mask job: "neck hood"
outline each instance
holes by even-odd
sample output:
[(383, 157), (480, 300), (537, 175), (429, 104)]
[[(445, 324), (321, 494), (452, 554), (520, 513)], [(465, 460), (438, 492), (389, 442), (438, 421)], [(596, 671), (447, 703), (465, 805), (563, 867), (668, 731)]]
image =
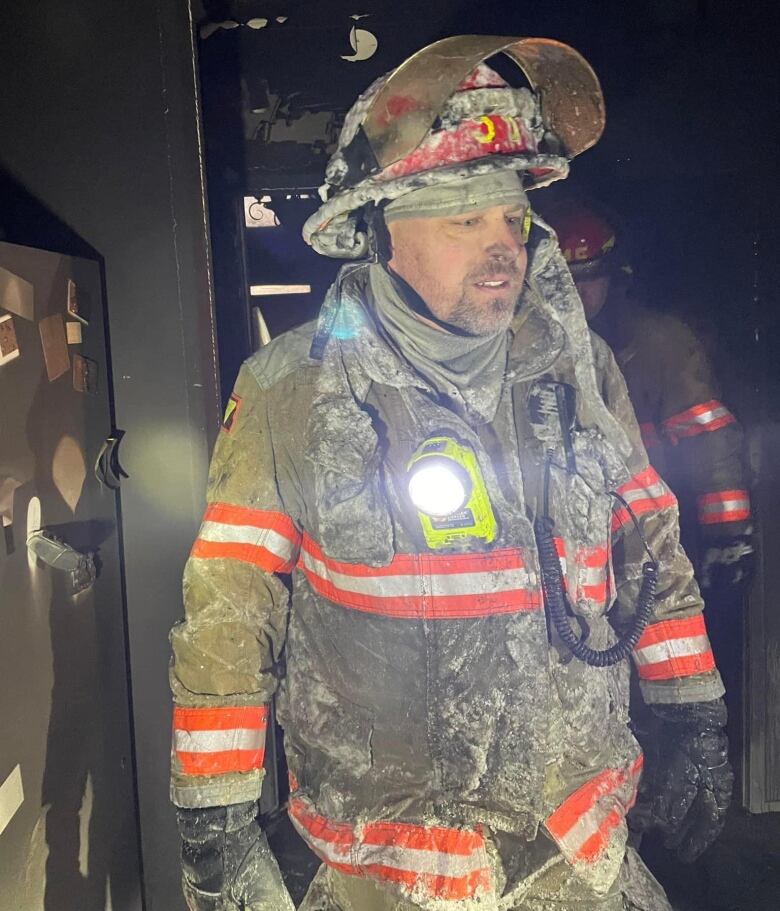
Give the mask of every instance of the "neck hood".
[[(460, 336), (449, 336), (448, 381), (452, 383), (471, 372), (471, 363), (482, 358), (489, 366), (488, 381), (494, 377), (503, 356), (501, 371), (504, 384), (543, 374), (565, 352), (573, 364), (578, 395), (591, 421), (624, 457), (631, 451), (627, 435), (606, 406), (597, 380), (590, 334), (579, 296), (552, 229), (535, 213), (528, 249), (526, 282), (508, 338), (491, 342), (465, 337), (469, 342), (476, 341), (470, 353), (453, 341)], [(367, 384), (372, 381), (398, 387), (417, 386), (440, 392), (435, 380), (411, 361), (394, 339), (407, 318), (394, 300), (385, 319), (396, 324), (389, 332), (375, 313), (375, 284), (397, 296), (390, 277), (380, 264), (373, 262), (345, 265), (326, 296), (312, 347), (312, 357), (321, 357), (324, 350), (334, 344), (340, 348), (343, 361), (350, 375), (363, 376)], [(416, 333), (416, 348), (423, 344), (422, 333)], [(400, 306), (408, 311), (408, 319), (416, 319), (402, 300)], [(360, 397), (360, 383), (353, 391)], [(426, 326), (432, 333), (440, 331)]]

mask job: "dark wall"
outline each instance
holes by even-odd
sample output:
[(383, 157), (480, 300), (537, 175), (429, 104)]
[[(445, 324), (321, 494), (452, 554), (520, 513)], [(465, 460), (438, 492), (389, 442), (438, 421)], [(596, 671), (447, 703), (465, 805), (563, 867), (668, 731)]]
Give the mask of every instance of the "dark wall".
[(215, 355), (208, 272), (208, 251), (190, 17), (187, 0), (141, 1), (130, 6), (87, 0), (72, 4), (35, 0), (5, 9), (0, 67), (0, 166), (81, 240), (61, 231), (55, 238), (44, 224), (30, 226), (30, 236), (69, 252), (95, 251), (104, 263), (113, 365), (116, 424), (126, 432), (120, 458), (129, 475), (121, 490), (128, 622), (138, 786), (147, 911), (171, 911), (184, 906), (179, 891), (178, 843), (168, 796), (170, 709), (167, 681), (168, 629), (181, 613), (180, 574), (202, 510), (209, 442), (218, 425)]

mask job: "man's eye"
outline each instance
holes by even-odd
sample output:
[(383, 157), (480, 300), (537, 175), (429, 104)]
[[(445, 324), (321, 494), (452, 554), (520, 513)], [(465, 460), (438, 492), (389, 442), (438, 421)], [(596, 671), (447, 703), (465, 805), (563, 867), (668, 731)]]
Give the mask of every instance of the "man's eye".
[(454, 222), (455, 226), (465, 227), (469, 227), (473, 226), (477, 224), (477, 219), (465, 219), (465, 220)]

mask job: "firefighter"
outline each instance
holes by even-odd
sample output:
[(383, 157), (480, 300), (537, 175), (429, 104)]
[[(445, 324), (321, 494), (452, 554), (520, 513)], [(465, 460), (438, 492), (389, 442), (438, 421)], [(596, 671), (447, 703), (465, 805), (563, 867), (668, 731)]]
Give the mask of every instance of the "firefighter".
[[(546, 212), (574, 278), (590, 325), (610, 346), (623, 373), (650, 461), (679, 498), (682, 544), (692, 560), (708, 612), (708, 624), (715, 654), (726, 684), (729, 710), (738, 713), (741, 690), (744, 598), (754, 567), (751, 512), (741, 426), (723, 401), (712, 366), (704, 348), (689, 327), (676, 316), (653, 311), (641, 303), (617, 217), (602, 207), (589, 203), (559, 200)], [(634, 720), (640, 730), (653, 731), (651, 722), (635, 703)]]
[(707, 605), (734, 609), (752, 573), (753, 555), (750, 501), (743, 454), (743, 436), (739, 423), (721, 399), (720, 389), (706, 351), (688, 326), (677, 317), (648, 309), (637, 297), (632, 269), (617, 233), (615, 217), (593, 205), (569, 202), (557, 205), (547, 214), (576, 283), (590, 326), (608, 342), (623, 373), (650, 462), (668, 482), (679, 498), (685, 550), (693, 559)]
[[(302, 906), (307, 911), (412, 911), (670, 910), (663, 891), (627, 843), (626, 817), (641, 777), (642, 753), (628, 726), (629, 655), (664, 734), (664, 762), (648, 821), (678, 840), (680, 853), (694, 858), (717, 836), (731, 794), (722, 685), (713, 658), (690, 565), (679, 545), (676, 499), (647, 461), (623, 381), (607, 346), (589, 334), (569, 271), (549, 228), (530, 211), (527, 191), (567, 176), (570, 158), (596, 142), (604, 124), (600, 88), (587, 63), (568, 46), (545, 40), (460, 36), (431, 44), (370, 88), (352, 107), (326, 174), (328, 199), (303, 229), (316, 251), (348, 260), (327, 295), (318, 321), (279, 337), (244, 363), (227, 409), (210, 469), (207, 510), (184, 574), (185, 618), (172, 630), (174, 717), (172, 792), (183, 842), (183, 889), (192, 911), (279, 911), (293, 906), (256, 816), (269, 702), (275, 695), (290, 773), (291, 822), (322, 863)], [(501, 51), (524, 72), (532, 88), (512, 88), (483, 62)]]

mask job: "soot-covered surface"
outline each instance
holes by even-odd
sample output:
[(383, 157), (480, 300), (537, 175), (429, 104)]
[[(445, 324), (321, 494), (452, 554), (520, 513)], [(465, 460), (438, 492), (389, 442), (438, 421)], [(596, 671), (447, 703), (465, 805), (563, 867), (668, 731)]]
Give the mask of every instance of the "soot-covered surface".
[[(725, 831), (718, 842), (697, 862), (690, 866), (679, 863), (655, 841), (646, 840), (642, 850), (643, 857), (667, 890), (675, 911), (777, 911), (780, 902), (780, 814), (770, 814), (757, 816), (740, 809), (731, 812)], [(287, 817), (283, 816), (268, 830), (269, 842), (280, 864), (286, 884), (296, 904), (300, 903), (319, 863), (294, 830)]]

